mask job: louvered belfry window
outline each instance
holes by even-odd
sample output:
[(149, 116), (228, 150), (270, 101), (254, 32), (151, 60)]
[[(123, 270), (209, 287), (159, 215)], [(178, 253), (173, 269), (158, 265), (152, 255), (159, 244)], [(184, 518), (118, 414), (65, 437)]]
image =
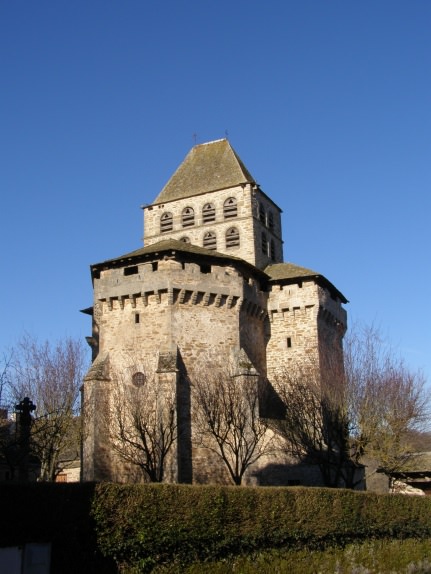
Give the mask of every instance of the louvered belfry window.
[(182, 212), (182, 226), (185, 227), (193, 226), (195, 222), (194, 210), (190, 207), (186, 207)]
[(227, 230), (226, 235), (226, 248), (236, 247), (240, 245), (240, 238), (239, 231), (237, 228), (233, 227)]
[(211, 249), (215, 250), (217, 246), (216, 238), (216, 234), (213, 232), (208, 232), (204, 234), (203, 243), (203, 247), (208, 248), (206, 249)]
[(234, 217), (237, 217), (238, 210), (237, 207), (237, 202), (236, 198), (232, 197), (227, 199), (224, 203), (223, 210), (225, 220), (226, 219)]
[(162, 214), (160, 221), (160, 229), (161, 233), (172, 231), (173, 227), (173, 217), (172, 213), (168, 212), (166, 212)]
[(215, 207), (213, 204), (209, 203), (205, 205), (204, 206), (202, 212), (202, 219), (203, 223), (213, 222), (216, 218), (215, 213)]

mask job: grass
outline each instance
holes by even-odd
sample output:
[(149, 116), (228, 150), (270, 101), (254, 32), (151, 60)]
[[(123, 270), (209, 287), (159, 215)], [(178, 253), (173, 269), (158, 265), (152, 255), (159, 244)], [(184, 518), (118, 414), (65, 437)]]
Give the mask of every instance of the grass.
[[(431, 574), (431, 540), (409, 540), (377, 540), (347, 546), (343, 549), (337, 548), (330, 548), (320, 551), (294, 550), (280, 550), (261, 553), (251, 556), (235, 557), (218, 562), (193, 564), (188, 566), (172, 564), (156, 567), (151, 574), (306, 574)], [(132, 568), (124, 571), (128, 574), (137, 574), (145, 570)]]

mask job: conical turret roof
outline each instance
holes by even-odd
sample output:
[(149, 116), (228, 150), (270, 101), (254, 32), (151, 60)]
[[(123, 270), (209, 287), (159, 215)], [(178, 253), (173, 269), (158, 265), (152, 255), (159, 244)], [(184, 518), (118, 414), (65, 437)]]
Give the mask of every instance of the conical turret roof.
[(155, 200), (153, 204), (166, 203), (172, 201), (232, 187), (246, 183), (255, 183), (255, 181), (234, 150), (227, 139), (222, 139), (194, 146)]

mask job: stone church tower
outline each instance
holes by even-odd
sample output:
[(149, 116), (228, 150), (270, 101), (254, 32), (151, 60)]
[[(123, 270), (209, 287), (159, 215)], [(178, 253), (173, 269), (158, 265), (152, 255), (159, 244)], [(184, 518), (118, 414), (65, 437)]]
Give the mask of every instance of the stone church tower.
[(157, 382), (175, 389), (178, 422), (186, 429), (169, 464), (166, 480), (178, 482), (218, 481), (210, 466), (192, 446), (193, 432), (190, 414), (192, 407), (185, 375), (212, 355), (223, 361), (247, 361), (258, 378), (271, 381), (279, 371), (314, 355), (319, 362), (327, 346), (341, 343), (346, 327), (345, 298), (323, 275), (284, 261), (280, 209), (260, 188), (226, 139), (221, 139), (194, 147), (151, 205), (144, 206), (144, 246), (130, 253), (91, 266), (94, 295), (93, 307), (84, 311), (92, 315), (92, 335), (88, 339), (93, 351), (93, 363), (84, 380), (83, 391), (85, 433), (83, 451), (83, 480), (133, 480), (130, 469), (115, 456), (106, 434), (106, 410), (112, 388), (112, 374), (115, 369), (129, 370), (131, 381), (135, 375), (125, 364), (125, 356), (154, 361)]

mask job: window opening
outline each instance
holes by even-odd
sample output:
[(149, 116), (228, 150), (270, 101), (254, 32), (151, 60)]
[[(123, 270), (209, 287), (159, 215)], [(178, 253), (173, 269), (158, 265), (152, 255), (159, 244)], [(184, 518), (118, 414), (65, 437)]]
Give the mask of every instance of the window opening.
[(262, 231), (261, 240), (261, 249), (263, 254), (267, 255), (268, 253), (268, 242), (266, 234), (263, 232)]
[(287, 348), (291, 348), (292, 346), (292, 342), (291, 337), (288, 337), (287, 340)]
[(189, 207), (186, 207), (182, 212), (182, 226), (185, 227), (193, 226), (195, 222), (194, 212), (193, 208)]
[(259, 218), (261, 222), (265, 225), (266, 223), (266, 216), (264, 207), (262, 203), (260, 203), (259, 206)]
[(274, 216), (272, 212), (270, 210), (268, 213), (268, 226), (270, 230), (273, 230), (274, 228)]
[(152, 269), (152, 271), (157, 271), (158, 269), (158, 262), (153, 262), (151, 263)]
[(132, 381), (133, 385), (139, 387), (139, 386), (143, 386), (145, 382), (145, 377), (144, 373), (140, 372), (137, 372), (132, 375)]
[(271, 239), (270, 244), (270, 256), (272, 260), (275, 260), (275, 245), (274, 240)]
[(127, 276), (135, 274), (138, 274), (138, 266), (132, 266), (124, 268), (124, 275)]
[(135, 324), (139, 324), (140, 322), (140, 317), (139, 313), (136, 313), (135, 316)]
[(172, 213), (168, 212), (166, 212), (162, 214), (160, 221), (160, 229), (161, 233), (172, 231), (173, 227), (173, 218)]
[(208, 232), (204, 235), (203, 242), (203, 247), (210, 249), (215, 250), (217, 246), (216, 241), (216, 234), (213, 232)]
[(232, 197), (227, 199), (224, 203), (223, 211), (225, 220), (226, 219), (234, 217), (237, 217), (237, 199)]
[(233, 227), (229, 229), (228, 229), (226, 233), (226, 248), (228, 248), (235, 247), (240, 245), (240, 240), (239, 231), (237, 228)]
[(215, 207), (213, 204), (209, 203), (209, 204), (204, 205), (202, 212), (202, 219), (203, 223), (213, 222), (216, 218), (215, 213)]

